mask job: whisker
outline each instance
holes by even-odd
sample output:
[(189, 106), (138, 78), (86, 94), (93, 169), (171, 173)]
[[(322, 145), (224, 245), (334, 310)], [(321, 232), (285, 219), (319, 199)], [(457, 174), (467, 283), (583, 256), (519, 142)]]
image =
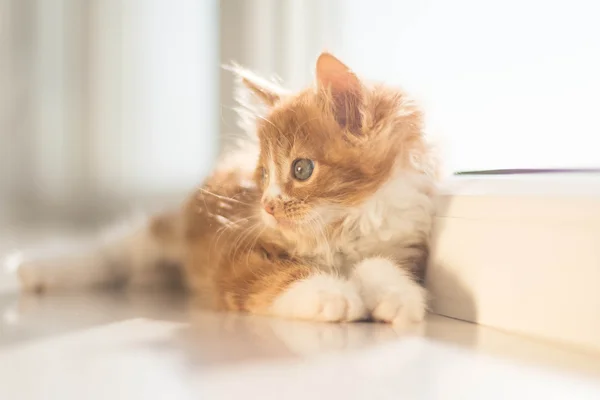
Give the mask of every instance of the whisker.
[(256, 117), (268, 123), (276, 129), (280, 135), (284, 135), (283, 134), (279, 127), (276, 126), (273, 122), (266, 118), (262, 116), (258, 115), (256, 115)]
[(247, 266), (249, 262), (249, 257), (251, 253), (256, 245), (259, 239), (263, 233), (266, 229), (266, 226), (263, 226), (263, 229), (256, 235), (254, 240), (247, 253), (246, 264)]
[(244, 243), (244, 240), (248, 237), (258, 228), (260, 228), (261, 224), (260, 222), (252, 225), (247, 229), (246, 229), (239, 235), (234, 244), (232, 254), (232, 259), (238, 258), (237, 257), (237, 255), (239, 251)]
[(208, 190), (204, 188), (200, 187), (199, 190), (204, 193), (207, 194), (211, 195), (221, 200), (228, 201), (232, 201), (236, 203), (244, 205), (250, 206), (253, 204), (243, 202), (229, 197), (224, 196), (211, 192)]
[[(209, 262), (212, 262), (211, 258), (214, 253), (214, 250), (218, 245), (223, 236), (228, 232), (238, 229), (248, 222), (259, 217), (252, 215), (247, 217), (231, 220), (226, 224), (217, 230), (209, 248)], [(236, 239), (246, 230), (242, 229), (239, 234), (235, 237)], [(231, 247), (227, 247), (227, 251), (229, 251)]]

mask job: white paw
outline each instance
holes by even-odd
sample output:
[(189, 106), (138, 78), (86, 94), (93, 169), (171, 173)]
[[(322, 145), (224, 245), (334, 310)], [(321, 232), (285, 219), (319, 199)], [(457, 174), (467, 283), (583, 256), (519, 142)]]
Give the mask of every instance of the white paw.
[(38, 263), (29, 261), (20, 263), (17, 269), (18, 274), (22, 290), (28, 292), (34, 292), (38, 293), (42, 292), (46, 289), (47, 283), (42, 273), (43, 269), (43, 265), (38, 265)]
[(18, 280), (17, 285), (21, 287), (25, 291), (39, 291), (40, 281), (39, 271), (35, 266), (25, 262), (23, 253), (19, 251), (16, 251), (3, 257), (0, 262), (3, 272), (6, 275), (0, 278), (4, 278), (8, 277), (11, 281)]
[(366, 309), (355, 285), (351, 282), (331, 275), (319, 274), (294, 283), (275, 299), (270, 310), (273, 315), (291, 318), (319, 321), (337, 322), (358, 320), (366, 317)]
[(408, 274), (388, 259), (378, 257), (365, 259), (357, 265), (353, 273), (352, 279), (360, 288), (362, 297), (373, 318), (380, 321), (393, 323), (401, 327), (420, 322), (424, 319), (427, 307), (426, 302), (426, 290)]
[(420, 288), (411, 293), (398, 291), (390, 291), (383, 295), (379, 302), (372, 308), (372, 316), (374, 320), (385, 322), (390, 322), (396, 325), (402, 326), (420, 322), (424, 319), (426, 312), (424, 289)]
[(52, 273), (56, 266), (57, 262), (52, 262), (50, 258), (46, 257), (43, 249), (37, 249), (37, 251), (28, 251), (26, 252), (18, 251), (8, 255), (2, 261), (4, 270), (17, 279), (21, 290), (28, 292), (41, 292), (45, 290), (53, 284)]
[(20, 282), (21, 289), (26, 292), (33, 292), (37, 293), (58, 290), (74, 290), (82, 289), (108, 282), (111, 277), (108, 269), (104, 267), (102, 261), (95, 254), (71, 255), (53, 255), (35, 254), (19, 260), (14, 266)]

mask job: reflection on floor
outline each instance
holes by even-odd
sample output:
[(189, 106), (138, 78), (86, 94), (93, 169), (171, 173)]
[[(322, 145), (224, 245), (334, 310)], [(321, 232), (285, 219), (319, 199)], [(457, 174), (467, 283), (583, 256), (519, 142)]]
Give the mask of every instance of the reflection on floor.
[(600, 356), (582, 353), (437, 316), (430, 316), (426, 322), (411, 332), (398, 332), (390, 325), (369, 323), (351, 324), (321, 324), (236, 314), (221, 314), (191, 307), (185, 298), (164, 294), (106, 293), (35, 297), (7, 294), (0, 297), (0, 399), (191, 399), (228, 398), (296, 399), (314, 398), (467, 399), (567, 398), (600, 399)]
[[(167, 294), (146, 294), (121, 292), (36, 296), (17, 295), (17, 283), (12, 274), (0, 270), (0, 399), (36, 400), (105, 399), (226, 399), (235, 398), (288, 399), (325, 398), (364, 399), (379, 398), (404, 399), (512, 399), (541, 397), (547, 399), (600, 399), (600, 354), (588, 354), (438, 316), (429, 316), (426, 322), (410, 332), (399, 332), (389, 325), (369, 323), (351, 324), (324, 324), (206, 311), (190, 305), (185, 298)], [(0, 257), (25, 244), (52, 248), (88, 236), (80, 230), (38, 227), (0, 232)]]

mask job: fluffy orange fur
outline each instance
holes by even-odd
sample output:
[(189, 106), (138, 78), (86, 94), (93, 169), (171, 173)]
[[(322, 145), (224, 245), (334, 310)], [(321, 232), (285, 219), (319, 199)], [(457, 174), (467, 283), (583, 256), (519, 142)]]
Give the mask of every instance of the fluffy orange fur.
[[(127, 254), (126, 261), (137, 263), (132, 254), (152, 248), (157, 255), (149, 263), (172, 258), (184, 268), (186, 286), (213, 306), (222, 309), (333, 321), (362, 319), (370, 314), (381, 320), (394, 320), (399, 312), (376, 311), (386, 299), (367, 300), (374, 295), (344, 286), (353, 282), (353, 267), (370, 258), (382, 256), (393, 261), (399, 282), (416, 282), (422, 274), (426, 259), (436, 168), (434, 157), (422, 131), (422, 114), (402, 91), (382, 85), (363, 82), (343, 63), (328, 53), (322, 53), (316, 64), (316, 84), (298, 93), (292, 94), (237, 67), (233, 68), (244, 88), (240, 111), (250, 135), (258, 139), (255, 154), (252, 140), (217, 167), (214, 173), (188, 200), (180, 212), (153, 218), (141, 237), (111, 252)], [(394, 200), (382, 192), (391, 182), (407, 183), (414, 200), (405, 204), (397, 225), (406, 230), (396, 236), (393, 225), (386, 228), (391, 232), (376, 236), (385, 222), (370, 215)], [(310, 295), (293, 296), (287, 292), (316, 276), (320, 279), (337, 279), (341, 285), (328, 294), (329, 280), (320, 289), (312, 311), (301, 311), (302, 305), (293, 303), (314, 301)], [(22, 267), (22, 278), (27, 288), (52, 287), (35, 273), (35, 263)], [(307, 180), (296, 179), (293, 172), (294, 160), (310, 160), (314, 168)], [(128, 277), (140, 273), (145, 267), (129, 267)], [(394, 189), (400, 204), (404, 201), (402, 189)], [(242, 163), (241, 152), (253, 159)], [(422, 317), (418, 309), (414, 320)], [(401, 293), (392, 287), (390, 293)], [(415, 286), (417, 297), (422, 292)]]

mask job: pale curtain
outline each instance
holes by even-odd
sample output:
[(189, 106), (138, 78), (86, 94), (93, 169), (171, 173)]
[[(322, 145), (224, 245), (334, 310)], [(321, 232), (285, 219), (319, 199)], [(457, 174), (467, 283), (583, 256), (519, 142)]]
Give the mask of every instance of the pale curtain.
[(0, 83), (0, 193), (2, 214), (19, 220), (78, 219), (110, 213), (139, 199), (181, 193), (203, 177), (212, 164), (218, 145), (219, 108), (218, 95), (219, 56), (218, 41), (219, 9), (217, 0), (162, 1), (157, 0), (1, 0)]

